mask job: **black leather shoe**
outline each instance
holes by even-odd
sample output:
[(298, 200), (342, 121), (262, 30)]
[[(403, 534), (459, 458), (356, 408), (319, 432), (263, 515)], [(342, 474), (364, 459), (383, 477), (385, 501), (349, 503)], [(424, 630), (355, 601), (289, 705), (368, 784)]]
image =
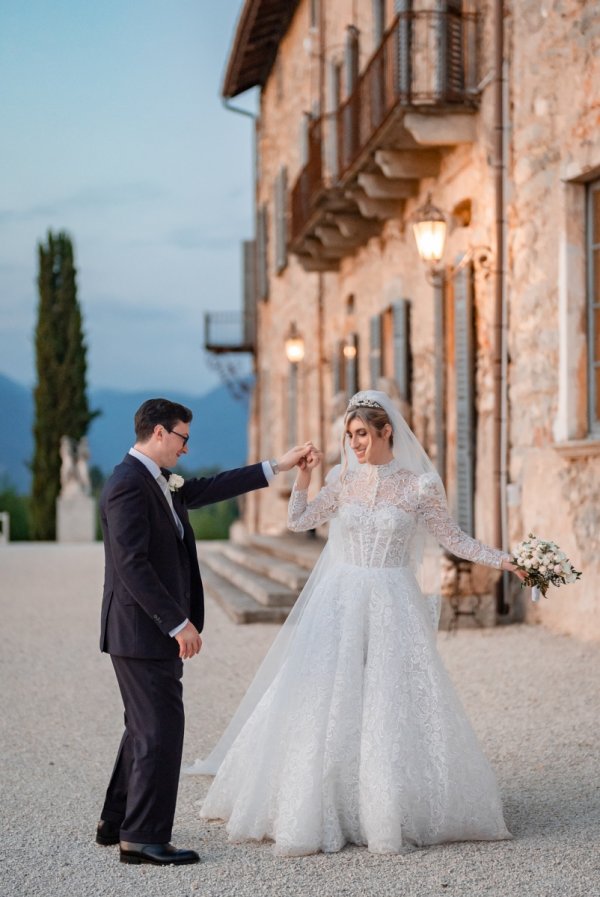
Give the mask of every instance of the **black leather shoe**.
[(119, 844), (119, 835), (120, 827), (115, 823), (101, 819), (97, 826), (96, 839), (96, 843), (105, 846), (111, 846)]
[(200, 857), (195, 851), (187, 849), (176, 849), (171, 843), (161, 844), (145, 844), (120, 841), (120, 862), (134, 864), (140, 864), (144, 863), (158, 865), (179, 865), (196, 863), (200, 862)]

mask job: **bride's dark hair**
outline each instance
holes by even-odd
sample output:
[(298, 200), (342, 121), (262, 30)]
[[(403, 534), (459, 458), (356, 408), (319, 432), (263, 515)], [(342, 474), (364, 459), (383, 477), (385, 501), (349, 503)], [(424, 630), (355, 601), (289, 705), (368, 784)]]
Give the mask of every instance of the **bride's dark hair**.
[(392, 429), (389, 439), (390, 447), (393, 447), (393, 427), (386, 411), (382, 408), (378, 408), (367, 406), (358, 406), (351, 408), (347, 413), (344, 422), (346, 430), (352, 420), (358, 419), (368, 426), (376, 430), (380, 437), (385, 426), (389, 424)]

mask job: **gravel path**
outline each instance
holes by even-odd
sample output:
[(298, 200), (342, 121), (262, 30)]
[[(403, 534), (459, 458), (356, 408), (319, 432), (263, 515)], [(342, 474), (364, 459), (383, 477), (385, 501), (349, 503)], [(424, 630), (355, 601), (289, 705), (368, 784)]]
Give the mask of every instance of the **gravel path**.
[[(222, 826), (207, 824), (199, 820), (197, 804), (209, 786), (206, 777), (182, 779), (173, 842), (200, 850), (202, 865), (164, 868), (120, 865), (116, 848), (100, 848), (93, 841), (95, 825), (121, 732), (121, 708), (110, 660), (99, 653), (97, 643), (102, 574), (102, 546), (12, 545), (0, 548), (2, 769), (1, 773), (3, 836), (0, 870), (1, 897), (158, 897), (259, 897), (317, 897), (367, 895), (425, 897), (444, 894), (466, 897), (593, 897), (600, 894), (600, 798), (598, 742), (600, 647), (525, 626), (439, 636), (439, 648), (497, 773), (514, 841), (495, 843), (462, 843), (421, 850), (403, 857), (372, 856), (363, 848), (350, 847), (335, 855), (278, 859), (267, 844), (228, 845)], [(277, 629), (267, 624), (235, 627), (213, 603), (209, 605), (203, 654), (187, 664), (184, 678), (187, 715), (185, 762), (205, 754), (224, 727)]]

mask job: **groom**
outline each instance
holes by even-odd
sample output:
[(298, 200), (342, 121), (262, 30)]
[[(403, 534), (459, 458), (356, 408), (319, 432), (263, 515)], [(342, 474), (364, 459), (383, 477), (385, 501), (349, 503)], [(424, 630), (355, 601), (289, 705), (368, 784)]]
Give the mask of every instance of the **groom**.
[(179, 864), (199, 862), (196, 851), (177, 849), (170, 844), (180, 773), (184, 726), (181, 679), (184, 661), (200, 652), (204, 615), (203, 592), (194, 537), (187, 511), (267, 486), (277, 472), (291, 469), (307, 454), (308, 446), (293, 448), (277, 461), (267, 461), (204, 478), (185, 480), (169, 473), (187, 449), (193, 412), (181, 405), (158, 397), (144, 402), (135, 415), (136, 442), (106, 483), (100, 501), (105, 553), (105, 579), (101, 618), (100, 650), (110, 653), (125, 710), (125, 727), (95, 838), (100, 845), (120, 844), (120, 861), (128, 863)]

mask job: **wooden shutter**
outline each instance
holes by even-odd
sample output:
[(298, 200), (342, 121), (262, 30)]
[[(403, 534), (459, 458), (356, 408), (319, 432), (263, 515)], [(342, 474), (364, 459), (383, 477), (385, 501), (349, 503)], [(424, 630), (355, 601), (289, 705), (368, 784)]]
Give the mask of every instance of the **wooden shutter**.
[(356, 334), (350, 334), (347, 340), (347, 345), (354, 346), (356, 350), (355, 357), (345, 357), (345, 380), (347, 393), (349, 397), (356, 393), (359, 389), (358, 384), (358, 338)]
[(290, 363), (289, 367), (288, 388), (288, 427), (287, 440), (289, 445), (295, 445), (297, 441), (298, 395), (298, 368), (297, 364)]
[(326, 106), (327, 116), (325, 121), (324, 146), (326, 171), (333, 180), (337, 180), (338, 172), (338, 128), (337, 113), (339, 108), (341, 71), (340, 65), (333, 61), (328, 61), (326, 75)]
[(275, 181), (275, 267), (278, 274), (282, 272), (287, 265), (287, 170), (285, 166), (281, 166)]
[(256, 235), (256, 260), (257, 298), (260, 300), (267, 300), (269, 295), (268, 262), (268, 237), (267, 208), (263, 203), (257, 210)]
[(474, 369), (475, 363), (472, 276), (472, 265), (466, 265), (454, 277), (455, 354), (456, 396), (456, 461), (457, 499), (456, 517), (462, 529), (470, 535), (474, 535), (474, 452), (475, 444), (474, 421)]
[(369, 360), (371, 389), (377, 389), (377, 382), (381, 375), (381, 337), (382, 325), (380, 315), (371, 316), (370, 323), (370, 337)]
[(242, 241), (243, 285), (244, 325), (244, 341), (246, 345), (255, 347), (256, 321), (256, 241)]
[(332, 385), (333, 395), (336, 396), (339, 392), (343, 390), (344, 378), (343, 362), (344, 358), (343, 353), (343, 341), (338, 341), (336, 344), (333, 355), (332, 364)]
[(382, 41), (385, 30), (385, 14), (386, 0), (372, 0), (373, 16), (373, 21), (374, 51), (378, 48)]
[(357, 28), (351, 25), (347, 27), (345, 43), (345, 90), (346, 96), (349, 96), (353, 91), (358, 79), (359, 69), (359, 33)]
[(402, 299), (392, 305), (393, 325), (393, 364), (394, 376), (400, 393), (404, 401), (409, 404), (411, 400), (410, 391), (410, 318), (410, 302), (406, 299)]
[(405, 101), (409, 99), (411, 91), (412, 73), (412, 20), (410, 14), (412, 10), (412, 0), (395, 0), (395, 9), (401, 16), (398, 22), (397, 31), (397, 50), (398, 68), (397, 85), (400, 99)]
[(439, 19), (437, 44), (438, 48), (438, 57), (436, 63), (436, 72), (437, 92), (440, 97), (449, 100), (457, 100), (463, 97), (465, 86), (465, 76), (462, 9), (462, 0), (438, 0)]
[(436, 451), (436, 468), (441, 478), (445, 481), (446, 475), (446, 432), (445, 409), (446, 398), (445, 375), (445, 367), (446, 363), (445, 354), (445, 283), (443, 277), (439, 276), (435, 279), (434, 286), (434, 377), (435, 383), (434, 406), (435, 439)]

